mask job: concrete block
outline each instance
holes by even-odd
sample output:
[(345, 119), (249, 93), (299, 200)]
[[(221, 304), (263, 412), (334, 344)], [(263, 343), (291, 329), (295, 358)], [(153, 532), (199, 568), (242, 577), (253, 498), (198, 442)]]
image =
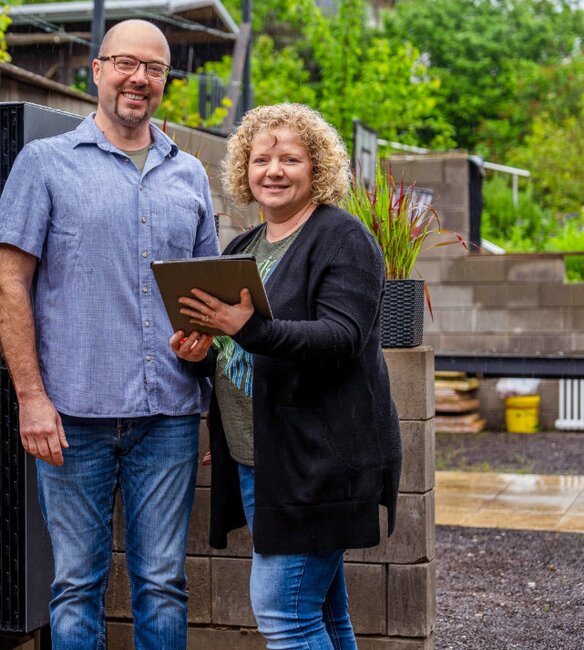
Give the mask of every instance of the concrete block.
[(474, 303), (476, 307), (493, 308), (536, 307), (540, 306), (540, 285), (526, 283), (521, 285), (504, 283), (494, 283), (477, 285), (472, 288), (474, 296)]
[(387, 538), (387, 512), (385, 508), (380, 507), (380, 521), (381, 537), (379, 545), (365, 549), (352, 549), (347, 552), (346, 557), (347, 561), (356, 562), (405, 564), (425, 562), (435, 558), (435, 517), (434, 490), (430, 491), (424, 494), (400, 494), (398, 498), (396, 525), (395, 530), (391, 537)]
[[(209, 627), (190, 627), (188, 633), (187, 650), (264, 650), (266, 646), (265, 639), (254, 629), (217, 629)], [(109, 622), (107, 628), (107, 644), (108, 650), (133, 650), (133, 625), (117, 622)]]
[(396, 156), (392, 155), (390, 159), (393, 174), (395, 179), (399, 181), (403, 178), (405, 184), (408, 185), (414, 182), (419, 187), (425, 187), (433, 185), (441, 185), (444, 183), (443, 168), (443, 160), (437, 158), (431, 159), (424, 155), (398, 155)]
[(465, 154), (455, 154), (444, 158), (444, 180), (447, 185), (454, 185), (458, 186), (460, 192), (460, 187), (468, 188), (468, 156)]
[(461, 308), (468, 308), (473, 306), (473, 288), (469, 286), (463, 285), (446, 284), (429, 287), (430, 298), (434, 312), (438, 309), (445, 309), (450, 307)]
[[(211, 623), (211, 585), (210, 558), (187, 558), (186, 565), (187, 583), (186, 590), (189, 598), (188, 619), (190, 623)], [(113, 553), (109, 584), (106, 596), (106, 616), (121, 619), (131, 619), (131, 592), (124, 554)]]
[(223, 558), (215, 557), (211, 559), (212, 573), (212, 593), (211, 597), (212, 607), (212, 624), (219, 625), (254, 627), (255, 621), (252, 610), (249, 593), (249, 581), (251, 565), (251, 560), (240, 558)]
[(435, 627), (436, 617), (436, 610), (435, 587), (436, 580), (435, 561), (423, 564), (409, 565), (403, 566), (391, 564), (388, 568), (388, 632), (390, 636), (413, 637), (428, 637)]
[(505, 332), (509, 331), (508, 320), (510, 313), (507, 309), (477, 309), (474, 314), (471, 330), (474, 332), (481, 333), (494, 333)]
[(437, 307), (435, 303), (433, 305), (433, 320), (427, 312), (424, 327), (428, 332), (467, 332), (472, 330), (474, 322), (474, 309), (466, 307)]
[(434, 354), (432, 349), (427, 346), (420, 346), (416, 348), (404, 348), (384, 349), (384, 355), (389, 371), (392, 393), (400, 419), (411, 420), (426, 420), (434, 416), (435, 411), (434, 388)]
[(556, 307), (577, 308), (584, 305), (584, 283), (572, 283), (559, 286), (558, 284), (540, 284), (540, 305), (543, 307)]
[(376, 564), (358, 564), (346, 563), (345, 571), (349, 601), (349, 611), (355, 632), (365, 634), (385, 634), (387, 630), (386, 583), (386, 570), (384, 565)]
[(572, 308), (568, 313), (566, 309), (565, 311), (567, 317), (569, 313), (569, 323), (565, 329), (570, 329), (574, 332), (584, 332), (584, 301), (578, 306), (581, 308)]
[(519, 309), (509, 310), (507, 324), (509, 331), (513, 333), (528, 332), (540, 333), (545, 332), (560, 333), (567, 330), (571, 332), (571, 323), (567, 323), (570, 319), (568, 314), (561, 309), (548, 309), (541, 308), (537, 309)]
[(572, 337), (572, 344), (570, 348), (571, 352), (574, 353), (584, 354), (584, 333), (575, 332)]
[(433, 635), (423, 638), (378, 637), (357, 637), (358, 646), (359, 650), (433, 650), (434, 646), (434, 640)]
[(413, 278), (419, 278), (424, 279), (429, 286), (436, 285), (441, 282), (441, 270), (442, 268), (439, 262), (433, 259), (427, 259), (421, 256), (417, 261), (414, 267), (414, 270), (411, 276)]
[(551, 332), (543, 334), (542, 339), (543, 339), (540, 351), (545, 354), (563, 354), (570, 353), (573, 349), (573, 345), (574, 335), (569, 333), (559, 334)]
[(507, 255), (499, 257), (505, 260), (507, 269), (506, 278), (509, 282), (546, 283), (563, 284), (565, 280), (565, 266), (564, 259), (562, 254), (548, 254), (544, 255), (538, 254), (536, 255)]
[(507, 271), (504, 256), (486, 256), (475, 254), (468, 254), (465, 258), (451, 260), (442, 275), (443, 281), (457, 284), (474, 283), (485, 283), (502, 282), (506, 280)]
[(243, 527), (233, 531), (229, 535), (227, 548), (222, 550), (213, 549), (209, 545), (210, 501), (210, 488), (201, 487), (196, 490), (195, 502), (191, 518), (187, 543), (187, 555), (194, 555), (251, 557), (252, 548), (251, 535), (247, 527)]
[(403, 461), (400, 485), (400, 492), (417, 493), (424, 493), (434, 487), (435, 473), (435, 422), (433, 418), (425, 421), (415, 421), (405, 420), (400, 422), (402, 441)]
[(266, 642), (256, 629), (217, 629), (204, 627), (206, 628), (189, 628), (187, 650), (265, 650), (266, 646)]

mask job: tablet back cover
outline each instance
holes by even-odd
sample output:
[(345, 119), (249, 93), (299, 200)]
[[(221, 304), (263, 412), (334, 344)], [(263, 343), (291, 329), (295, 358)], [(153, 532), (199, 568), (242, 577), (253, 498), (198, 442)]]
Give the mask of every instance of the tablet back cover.
[[(240, 290), (247, 287), (250, 291), (255, 310), (265, 318), (272, 319), (272, 313), (254, 257), (250, 255), (228, 255), (220, 257), (186, 259), (167, 261), (154, 261), (151, 266), (174, 331), (182, 330), (188, 335), (194, 328), (189, 317), (180, 313), (181, 304), (177, 301), (181, 296), (191, 297), (190, 289), (198, 288), (229, 304), (240, 303)], [(212, 327), (196, 326), (197, 331), (213, 334), (223, 334)]]

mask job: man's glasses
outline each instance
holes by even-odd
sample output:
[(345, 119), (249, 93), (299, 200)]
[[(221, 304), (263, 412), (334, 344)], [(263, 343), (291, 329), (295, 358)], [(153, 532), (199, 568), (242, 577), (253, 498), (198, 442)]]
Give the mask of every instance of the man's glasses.
[(119, 73), (128, 76), (134, 74), (143, 63), (146, 74), (151, 80), (161, 81), (166, 79), (172, 67), (162, 63), (153, 61), (143, 61), (131, 56), (124, 55), (100, 56), (99, 60), (103, 62), (110, 60), (113, 62), (114, 69)]

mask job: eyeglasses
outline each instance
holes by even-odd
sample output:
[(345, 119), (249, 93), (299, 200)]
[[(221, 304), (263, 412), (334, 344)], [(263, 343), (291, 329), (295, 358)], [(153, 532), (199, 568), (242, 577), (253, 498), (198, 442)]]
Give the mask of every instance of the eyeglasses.
[(151, 80), (161, 81), (166, 79), (171, 69), (169, 65), (154, 61), (143, 61), (131, 56), (124, 55), (99, 56), (99, 60), (103, 62), (110, 60), (113, 62), (114, 68), (118, 73), (129, 76), (135, 73), (143, 63), (146, 74)]

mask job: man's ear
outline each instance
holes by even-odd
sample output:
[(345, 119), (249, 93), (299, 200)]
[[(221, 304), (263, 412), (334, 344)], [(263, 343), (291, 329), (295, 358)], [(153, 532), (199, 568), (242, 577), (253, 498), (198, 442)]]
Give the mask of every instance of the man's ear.
[(99, 86), (99, 78), (101, 73), (101, 69), (102, 63), (99, 59), (93, 59), (92, 64), (92, 69), (93, 79), (96, 86)]

